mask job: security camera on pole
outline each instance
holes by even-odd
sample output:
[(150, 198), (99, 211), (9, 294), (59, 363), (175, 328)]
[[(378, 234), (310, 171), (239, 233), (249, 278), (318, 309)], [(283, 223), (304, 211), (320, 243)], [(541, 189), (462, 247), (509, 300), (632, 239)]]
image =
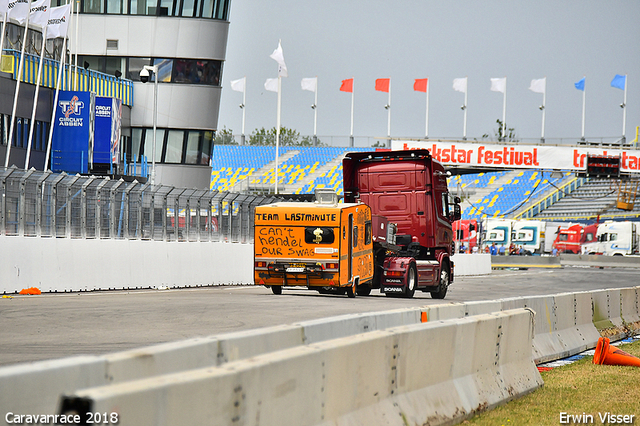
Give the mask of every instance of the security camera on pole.
[(146, 64), (140, 72), (139, 76), (142, 83), (148, 83), (150, 76), (151, 71), (154, 75), (154, 105), (153, 128), (152, 162), (151, 179), (151, 184), (155, 186), (156, 168), (155, 164), (156, 160), (156, 137), (158, 106), (157, 108), (158, 86), (158, 69), (157, 65), (149, 66)]

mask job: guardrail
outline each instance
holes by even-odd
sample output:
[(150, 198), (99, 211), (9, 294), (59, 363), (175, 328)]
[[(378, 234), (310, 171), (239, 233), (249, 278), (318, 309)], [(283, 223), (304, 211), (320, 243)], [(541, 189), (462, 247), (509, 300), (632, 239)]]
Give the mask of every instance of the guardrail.
[(561, 268), (567, 266), (592, 267), (602, 268), (611, 267), (634, 268), (640, 268), (640, 256), (620, 256), (586, 255), (562, 254), (558, 256), (491, 256), (491, 266), (493, 269), (512, 268)]
[[(331, 424), (338, 421), (374, 424), (377, 417), (405, 415), (410, 423), (448, 424), (471, 416), (475, 410), (488, 408), (534, 389), (541, 384), (533, 364), (569, 356), (594, 347), (601, 334), (616, 340), (640, 328), (640, 287), (484, 301), (435, 305), (380, 313), (351, 315), (176, 342), (101, 356), (76, 357), (0, 368), (0, 408), (17, 414), (65, 412), (74, 408), (118, 415), (120, 424), (182, 424), (186, 418), (193, 424), (231, 424), (246, 419), (260, 417), (260, 424)], [(438, 359), (437, 370), (424, 359)], [(536, 313), (534, 323), (530, 313), (524, 308)]]

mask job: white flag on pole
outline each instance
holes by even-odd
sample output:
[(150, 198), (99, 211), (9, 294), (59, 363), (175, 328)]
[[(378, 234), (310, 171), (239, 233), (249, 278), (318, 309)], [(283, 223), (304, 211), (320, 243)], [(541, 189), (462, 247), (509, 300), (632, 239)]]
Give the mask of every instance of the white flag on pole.
[(70, 10), (71, 4), (51, 8), (48, 22), (47, 31), (47, 39), (53, 39), (59, 37), (65, 38), (67, 35), (68, 27), (70, 16)]
[(240, 92), (244, 92), (245, 89), (246, 77), (243, 77), (243, 78), (235, 80), (230, 81), (231, 87), (232, 90)]
[(546, 90), (546, 76), (545, 78), (539, 79), (532, 79), (531, 82), (529, 89), (530, 90), (536, 93), (540, 93), (544, 94)]
[(278, 46), (270, 56), (273, 59), (278, 63), (279, 67), (279, 68), (278, 72), (280, 77), (288, 77), (288, 73), (286, 65), (284, 61), (284, 58), (282, 49), (280, 41), (279, 42)]
[(491, 86), (490, 90), (493, 91), (504, 93), (506, 92), (506, 78), (491, 78)]
[(9, 8), (9, 0), (0, 0), (0, 18), (3, 18), (4, 20), (4, 14), (8, 12)]
[(278, 79), (276, 78), (270, 78), (268, 79), (267, 79), (264, 85), (265, 89), (269, 91), (276, 92), (278, 92)]
[(29, 21), (29, 23), (43, 28), (47, 26), (49, 18), (50, 12), (50, 0), (35, 0), (37, 1), (32, 1), (31, 6)]
[(301, 81), (301, 86), (302, 90), (305, 90), (315, 92), (317, 89), (317, 77), (312, 77), (314, 78), (303, 78)]
[(465, 78), (457, 78), (453, 80), (453, 88), (454, 90), (459, 92), (466, 93), (467, 91), (467, 77), (463, 77)]
[(8, 18), (18, 22), (19, 24), (23, 24), (26, 20), (28, 14), (29, 8), (29, 4), (28, 0), (15, 0), (10, 2), (8, 6), (9, 10), (8, 11)]

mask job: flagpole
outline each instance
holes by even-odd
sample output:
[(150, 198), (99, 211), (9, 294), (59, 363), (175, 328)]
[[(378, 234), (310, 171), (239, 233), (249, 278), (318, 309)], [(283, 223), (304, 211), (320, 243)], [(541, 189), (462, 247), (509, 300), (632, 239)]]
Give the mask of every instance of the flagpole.
[(354, 81), (352, 76), (352, 84), (351, 91), (352, 95), (351, 104), (351, 118), (350, 137), (350, 146), (353, 147), (354, 145), (354, 93)]
[(65, 67), (66, 61), (66, 48), (67, 40), (66, 33), (63, 40), (63, 44), (59, 64), (58, 74), (56, 82), (56, 87), (52, 109), (52, 113), (46, 151), (45, 160), (44, 171), (48, 170), (50, 154), (51, 152), (52, 136), (54, 128), (55, 120), (55, 114), (57, 106), (59, 95), (60, 87), (62, 83), (62, 74)]
[(241, 141), (241, 145), (245, 145), (245, 128), (246, 106), (246, 76), (244, 76), (243, 92), (242, 111), (242, 130)]
[(40, 61), (39, 61), (37, 77), (36, 86), (34, 97), (29, 133), (28, 140), (26, 156), (24, 169), (27, 170), (28, 168), (32, 143), (33, 133), (35, 125), (36, 111), (37, 107), (39, 90), (40, 86), (40, 82), (42, 75), (42, 71), (44, 58), (44, 54), (47, 32), (48, 25), (43, 26), (43, 31), (42, 35), (43, 39), (41, 50)]
[(0, 36), (0, 63), (1, 61), (3, 51), (4, 41), (6, 29), (6, 25), (7, 21), (8, 12), (7, 10), (4, 14), (2, 30), (2, 32)]
[(425, 131), (425, 138), (428, 139), (429, 131), (428, 133), (429, 123), (429, 81), (427, 78), (426, 98), (426, 110)]
[(625, 74), (625, 81), (624, 94), (623, 103), (621, 106), (623, 110), (623, 116), (622, 135), (621, 144), (624, 144), (626, 141), (626, 114), (627, 92), (627, 83), (628, 77), (627, 79), (627, 74)]
[(315, 96), (313, 110), (314, 108), (314, 132), (313, 145), (316, 146), (317, 144), (317, 109), (318, 89), (317, 85), (318, 79), (317, 75), (316, 77)]
[(389, 146), (390, 144), (390, 130), (391, 120), (390, 116), (391, 112), (391, 87), (390, 78), (389, 81), (388, 100), (387, 108), (388, 114), (388, 130), (387, 134), (389, 141)]
[(507, 79), (505, 75), (504, 79), (505, 83), (503, 97), (503, 115), (502, 126), (503, 128), (502, 135), (505, 141), (506, 141), (506, 107), (507, 87)]
[(15, 118), (19, 93), (20, 85), (22, 78), (25, 50), (27, 40), (29, 19), (31, 8), (31, 0), (28, 1), (27, 16), (25, 22), (25, 28), (23, 42), (21, 49), (21, 53), (18, 70), (15, 89), (13, 106), (11, 118), (10, 129), (7, 145), (4, 167), (7, 168), (9, 162), (15, 124)]
[(545, 138), (545, 126), (546, 106), (546, 77), (545, 75), (544, 82), (543, 100), (541, 110), (542, 108), (542, 123), (541, 138), (541, 142), (543, 142), (544, 144)]
[(276, 136), (276, 143), (275, 166), (275, 194), (278, 194), (279, 172), (278, 168), (279, 152), (280, 127), (281, 111), (281, 76), (279, 71), (278, 78), (278, 83), (277, 106), (277, 113)]
[[(582, 114), (582, 123), (581, 140), (584, 141), (585, 139), (585, 112), (586, 88), (586, 81), (585, 79), (585, 84), (583, 88), (583, 93)], [(584, 79), (587, 76), (583, 76)]]
[[(78, 57), (78, 38), (79, 16), (79, 11), (80, 5), (78, 4), (76, 8), (75, 34), (74, 38), (75, 52), (75, 59), (74, 66), (75, 70), (74, 79), (74, 90), (78, 90), (78, 63), (77, 65)], [(157, 79), (158, 77), (156, 74), (155, 78)], [(75, 2), (78, 0), (71, 0)]]
[[(69, 65), (68, 70), (69, 71), (65, 70), (66, 75), (65, 76), (65, 86), (66, 90), (72, 90), (72, 71), (73, 47), (71, 41), (72, 39), (69, 33), (69, 40), (70, 38), (69, 45), (69, 52), (70, 50), (69, 59)], [(72, 27), (75, 21), (74, 16), (75, 4), (75, 0), (68, 0), (71, 5), (70, 18), (69, 27), (73, 28)], [(66, 51), (62, 53), (65, 55), (65, 62), (66, 60)], [(67, 36), (64, 40), (66, 41)], [(69, 30), (66, 31), (69, 32)]]
[(463, 130), (463, 140), (467, 140), (467, 111), (468, 91), (468, 77), (465, 77), (465, 95), (463, 109), (464, 109)]

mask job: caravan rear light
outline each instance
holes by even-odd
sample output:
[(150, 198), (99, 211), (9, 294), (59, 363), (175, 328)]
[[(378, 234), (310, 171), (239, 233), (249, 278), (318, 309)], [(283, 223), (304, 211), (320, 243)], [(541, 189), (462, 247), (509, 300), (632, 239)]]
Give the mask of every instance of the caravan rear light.
[(267, 267), (267, 263), (263, 261), (259, 261), (255, 262), (255, 267), (259, 268), (263, 268)]
[(326, 265), (326, 269), (338, 269), (338, 264), (336, 263), (327, 263)]

